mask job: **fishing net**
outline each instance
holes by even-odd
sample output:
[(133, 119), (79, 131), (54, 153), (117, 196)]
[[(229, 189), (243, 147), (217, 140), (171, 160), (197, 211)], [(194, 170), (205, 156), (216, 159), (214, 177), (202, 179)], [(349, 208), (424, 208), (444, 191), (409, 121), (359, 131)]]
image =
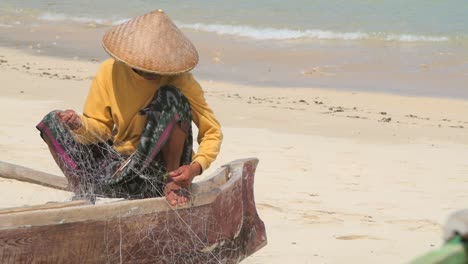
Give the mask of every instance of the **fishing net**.
[[(220, 227), (216, 217), (212, 215), (209, 206), (190, 207), (180, 210), (174, 208), (162, 214), (139, 214), (125, 215), (129, 212), (124, 212), (116, 219), (110, 219), (102, 226), (103, 240), (105, 246), (103, 254), (105, 263), (236, 263), (240, 261), (241, 249), (238, 242), (231, 237), (227, 237), (225, 232)], [(167, 173), (158, 155), (152, 163), (143, 168), (136, 165), (145, 162), (144, 158), (138, 155), (126, 156), (115, 151), (111, 143), (101, 139), (98, 144), (81, 144), (64, 124), (55, 125), (55, 139), (59, 144), (67, 147), (62, 148), (56, 156), (59, 165), (67, 176), (71, 187), (76, 195), (75, 199), (88, 199), (94, 203), (96, 199), (107, 198), (139, 199), (153, 197), (164, 197), (164, 187), (168, 180)], [(124, 178), (119, 176), (123, 170), (129, 171)], [(186, 189), (180, 189), (186, 195), (191, 196), (190, 191)]]

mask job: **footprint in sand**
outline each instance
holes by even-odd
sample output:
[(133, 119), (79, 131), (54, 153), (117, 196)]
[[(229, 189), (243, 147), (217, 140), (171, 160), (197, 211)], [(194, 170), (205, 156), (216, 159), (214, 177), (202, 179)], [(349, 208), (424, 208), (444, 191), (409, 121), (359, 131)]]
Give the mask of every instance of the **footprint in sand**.
[(313, 221), (314, 223), (318, 223), (316, 222), (321, 218), (318, 216), (309, 214), (305, 213), (307, 214), (304, 214), (301, 216), (303, 220), (309, 221)]
[(313, 68), (306, 70), (301, 71), (301, 74), (306, 77), (323, 76), (334, 76), (335, 74), (324, 71), (321, 67), (313, 67)]
[(369, 119), (366, 117), (359, 116), (357, 115), (348, 115), (345, 117), (349, 118), (360, 119)]
[(390, 117), (386, 118), (383, 118), (377, 121), (380, 122), (389, 122), (393, 119)]
[(364, 235), (349, 235), (345, 236), (341, 236), (335, 237), (335, 239), (342, 240), (361, 240), (365, 239), (370, 240), (383, 240), (383, 239), (375, 237)]
[(438, 223), (428, 220), (424, 219), (422, 220), (389, 220), (385, 222), (389, 224), (399, 225), (407, 229), (408, 230), (417, 230), (422, 228), (426, 228), (434, 230), (440, 229), (440, 225)]

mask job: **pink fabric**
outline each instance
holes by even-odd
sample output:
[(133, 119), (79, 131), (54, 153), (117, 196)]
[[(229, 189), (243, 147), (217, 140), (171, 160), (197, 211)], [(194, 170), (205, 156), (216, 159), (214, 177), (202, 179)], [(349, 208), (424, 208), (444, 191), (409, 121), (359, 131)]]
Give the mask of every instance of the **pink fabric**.
[(47, 134), (48, 139), (51, 141), (57, 153), (67, 164), (69, 168), (75, 169), (78, 167), (77, 165), (64, 150), (60, 144), (56, 141), (48, 127), (42, 122), (37, 126), (43, 131)]
[(151, 161), (153, 161), (153, 160), (157, 153), (158, 154), (162, 147), (162, 146), (167, 140), (170, 134), (176, 123), (179, 118), (178, 114), (176, 114), (169, 124), (167, 126), (163, 133), (157, 142), (156, 146), (153, 149), (151, 153), (148, 157), (145, 162), (145, 166), (148, 166)]

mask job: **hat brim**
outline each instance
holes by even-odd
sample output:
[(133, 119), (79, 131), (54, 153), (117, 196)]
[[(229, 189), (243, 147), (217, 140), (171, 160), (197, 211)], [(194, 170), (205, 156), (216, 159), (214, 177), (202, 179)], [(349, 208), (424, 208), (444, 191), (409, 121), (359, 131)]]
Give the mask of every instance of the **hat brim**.
[(198, 53), (190, 40), (185, 36), (162, 10), (157, 10), (135, 18), (114, 27), (105, 34), (102, 40), (102, 45), (105, 51), (113, 58), (131, 67), (145, 72), (162, 75), (177, 75), (191, 70), (197, 65), (199, 58)]

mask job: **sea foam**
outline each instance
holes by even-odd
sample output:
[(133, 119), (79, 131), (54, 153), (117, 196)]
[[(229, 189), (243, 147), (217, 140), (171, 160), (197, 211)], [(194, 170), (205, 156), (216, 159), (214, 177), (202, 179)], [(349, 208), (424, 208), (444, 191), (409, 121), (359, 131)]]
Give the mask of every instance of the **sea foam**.
[(431, 36), (418, 35), (404, 34), (399, 34), (401, 35), (395, 34), (391, 34), (387, 35), (386, 40), (391, 41), (412, 42), (440, 42), (449, 41), (449, 38), (444, 36), (439, 37)]
[(207, 24), (200, 23), (190, 24), (178, 23), (178, 26), (182, 28), (208, 32), (215, 33), (221, 35), (230, 35), (251, 38), (261, 40), (282, 40), (305, 39), (330, 40), (349, 40), (353, 41), (360, 40), (382, 40), (389, 41), (412, 42), (433, 42), (450, 41), (449, 37), (443, 36), (430, 36), (406, 34), (397, 34), (365, 32), (339, 32), (327, 30), (312, 29), (308, 30), (300, 30), (269, 28), (271, 27), (259, 28), (245, 25), (241, 25)]
[(38, 18), (40, 20), (55, 22), (69, 21), (73, 22), (82, 23), (86, 23), (86, 24), (90, 23), (94, 23), (104, 25), (109, 24), (109, 21), (108, 21), (104, 19), (88, 17), (71, 16), (66, 14), (58, 13), (48, 13), (48, 12), (40, 15)]
[[(256, 27), (248, 25), (209, 24), (199, 23), (187, 24), (189, 23), (175, 22), (180, 28), (212, 33), (223, 35), (227, 35), (251, 38), (258, 40), (293, 40), (297, 39), (334, 40), (356, 41), (363, 40), (376, 40), (406, 42), (440, 42), (449, 41), (451, 38), (444, 36), (428, 36), (424, 35), (375, 32), (342, 32), (329, 30), (313, 29), (303, 30), (283, 28), (263, 27)], [(110, 19), (74, 16), (60, 13), (51, 13), (47, 12), (40, 15), (38, 19), (51, 22), (57, 22), (68, 21), (78, 23), (93, 23), (103, 25), (117, 25), (128, 21), (128, 18), (122, 19)]]
[(187, 24), (179, 23), (178, 26), (182, 28), (215, 33), (222, 35), (231, 35), (251, 38), (261, 40), (266, 40), (270, 39), (275, 40), (282, 40), (308, 38), (328, 40), (334, 39), (351, 40), (356, 40), (368, 38), (367, 33), (357, 32), (341, 33), (332, 31), (314, 30), (304, 30), (306, 31), (286, 29), (268, 28), (258, 28), (245, 25), (236, 26), (232, 25), (214, 24), (204, 24), (200, 23), (192, 24)]

